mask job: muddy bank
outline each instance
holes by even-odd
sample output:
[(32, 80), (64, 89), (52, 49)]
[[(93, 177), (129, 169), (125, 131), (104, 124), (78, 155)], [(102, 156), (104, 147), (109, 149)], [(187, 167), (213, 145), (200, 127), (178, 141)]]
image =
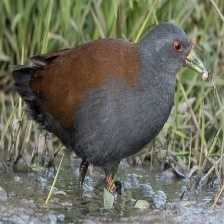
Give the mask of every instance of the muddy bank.
[[(103, 189), (102, 188), (103, 172), (97, 169), (93, 169), (88, 176), (85, 182), (83, 191), (80, 190), (78, 183), (78, 172), (79, 160), (66, 156), (51, 200), (47, 208), (43, 206), (51, 185), (54, 174), (53, 170), (44, 171), (40, 171), (36, 173), (29, 173), (17, 174), (10, 172), (0, 173), (0, 223), (20, 224), (31, 223), (85, 223), (89, 224), (98, 223), (150, 223), (154, 224), (159, 223), (197, 223), (201, 223), (205, 224), (210, 223), (224, 223), (224, 214), (222, 208), (210, 209), (210, 202), (215, 192), (209, 191), (204, 191), (196, 196), (193, 194), (186, 194), (182, 200), (179, 199), (187, 183), (184, 179), (180, 180), (169, 174), (173, 178), (167, 178), (167, 175), (150, 171), (149, 167), (134, 167), (124, 163), (120, 166), (118, 177), (123, 184), (124, 190), (122, 197), (117, 199), (114, 209), (110, 210), (104, 210), (102, 196)], [(144, 210), (141, 206), (135, 206), (138, 201), (146, 202), (143, 207), (147, 205)]]

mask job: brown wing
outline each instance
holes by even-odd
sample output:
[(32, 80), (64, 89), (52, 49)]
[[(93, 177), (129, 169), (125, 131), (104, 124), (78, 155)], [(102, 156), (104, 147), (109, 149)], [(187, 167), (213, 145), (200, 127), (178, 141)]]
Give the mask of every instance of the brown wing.
[(121, 77), (131, 86), (136, 84), (138, 78), (139, 68), (139, 60), (137, 51), (137, 47), (129, 42), (121, 40), (104, 39), (89, 43), (77, 48), (72, 49), (68, 49), (47, 55), (40, 56), (36, 56), (32, 58), (33, 65), (31, 66), (21, 68), (14, 72), (14, 76), (17, 77), (27, 74), (27, 70), (31, 70), (31, 77), (24, 87), (20, 86), (20, 93), (25, 99), (23, 92), (25, 88), (29, 88), (29, 94), (34, 95), (34, 99), (26, 100), (28, 104), (35, 105), (34, 101), (37, 101), (36, 106), (31, 107), (31, 110), (38, 110), (33, 112), (42, 115), (47, 114), (51, 116), (65, 128), (73, 128), (75, 112), (76, 110), (84, 99), (87, 92), (91, 89), (99, 88), (106, 79), (115, 76)]

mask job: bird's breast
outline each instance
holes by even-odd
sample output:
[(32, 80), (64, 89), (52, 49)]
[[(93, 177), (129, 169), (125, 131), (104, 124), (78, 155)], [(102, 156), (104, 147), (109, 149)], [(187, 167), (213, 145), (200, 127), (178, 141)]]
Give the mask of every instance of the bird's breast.
[[(99, 164), (99, 157), (101, 161), (114, 160), (119, 160), (137, 152), (146, 144), (161, 130), (169, 115), (172, 103), (167, 97), (167, 93), (157, 99), (149, 90), (140, 89), (136, 87), (133, 88), (126, 86), (122, 80), (109, 80), (101, 89), (91, 90), (76, 115), (75, 126), (75, 147), (78, 154), (82, 157), (87, 157)], [(162, 99), (162, 97), (167, 98), (167, 100)]]

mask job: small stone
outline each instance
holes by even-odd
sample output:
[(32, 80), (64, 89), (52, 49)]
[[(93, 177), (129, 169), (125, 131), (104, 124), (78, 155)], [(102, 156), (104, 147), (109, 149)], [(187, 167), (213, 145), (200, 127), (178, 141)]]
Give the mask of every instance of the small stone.
[(62, 202), (61, 204), (62, 206), (67, 208), (71, 208), (73, 204), (71, 202), (65, 201), (67, 202)]
[(140, 183), (139, 180), (140, 176), (139, 176), (136, 174), (129, 174), (127, 179), (124, 183), (124, 189), (137, 188), (138, 188)]
[(160, 209), (161, 209), (165, 208), (166, 204), (167, 198), (166, 194), (162, 191), (157, 191), (154, 196), (153, 199), (153, 203), (155, 207), (155, 208)]
[(94, 186), (93, 188), (94, 183), (93, 179), (89, 176), (86, 176), (83, 186), (83, 190), (86, 192), (93, 192), (94, 190)]
[(15, 182), (21, 182), (21, 178), (19, 176), (15, 176), (14, 179)]
[(140, 184), (141, 189), (142, 188), (144, 196), (147, 197), (152, 198), (155, 193), (151, 185), (149, 184)]
[(6, 201), (8, 200), (8, 196), (6, 191), (0, 186), (0, 201), (3, 201), (1, 202)]
[(64, 222), (65, 218), (65, 215), (64, 214), (61, 214), (57, 215), (57, 221), (62, 222)]
[(177, 177), (172, 168), (170, 168), (165, 170), (161, 173), (160, 178), (160, 180), (166, 182), (171, 182), (177, 179)]
[(138, 200), (135, 205), (134, 207), (140, 209), (148, 209), (150, 206), (149, 202), (145, 200)]
[(61, 195), (65, 196), (66, 194), (66, 192), (62, 191), (55, 191), (54, 194), (57, 195)]
[(13, 170), (16, 172), (26, 173), (30, 171), (31, 169), (28, 165), (26, 161), (25, 162), (24, 158), (19, 158), (15, 164), (14, 163)]

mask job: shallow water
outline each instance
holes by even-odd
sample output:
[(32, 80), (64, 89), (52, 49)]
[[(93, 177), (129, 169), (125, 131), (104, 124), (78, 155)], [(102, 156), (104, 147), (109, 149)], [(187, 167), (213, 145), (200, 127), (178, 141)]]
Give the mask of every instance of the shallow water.
[[(118, 179), (123, 183), (124, 191), (121, 197), (116, 200), (114, 208), (110, 210), (105, 210), (103, 206), (103, 194), (102, 181), (104, 176), (102, 171), (95, 168), (91, 171), (91, 175), (87, 176), (84, 186), (84, 190), (80, 190), (78, 182), (78, 169), (80, 161), (76, 159), (66, 156), (61, 169), (54, 193), (47, 207), (43, 206), (45, 200), (49, 191), (53, 178), (54, 172), (51, 171), (26, 174), (0, 173), (1, 180), (0, 185), (7, 193), (7, 199), (1, 201), (1, 193), (0, 196), (0, 223), (62, 223), (86, 223), (90, 224), (97, 223), (182, 223), (224, 223), (224, 215), (223, 208), (214, 209), (210, 209), (210, 202), (214, 192), (206, 191), (197, 195), (190, 194), (181, 201), (180, 197), (186, 182), (182, 180), (168, 180), (161, 177), (160, 172), (152, 172), (149, 167), (131, 167), (125, 162), (121, 164), (118, 175)], [(144, 200), (148, 202), (149, 208), (145, 209), (134, 208), (137, 200)]]

